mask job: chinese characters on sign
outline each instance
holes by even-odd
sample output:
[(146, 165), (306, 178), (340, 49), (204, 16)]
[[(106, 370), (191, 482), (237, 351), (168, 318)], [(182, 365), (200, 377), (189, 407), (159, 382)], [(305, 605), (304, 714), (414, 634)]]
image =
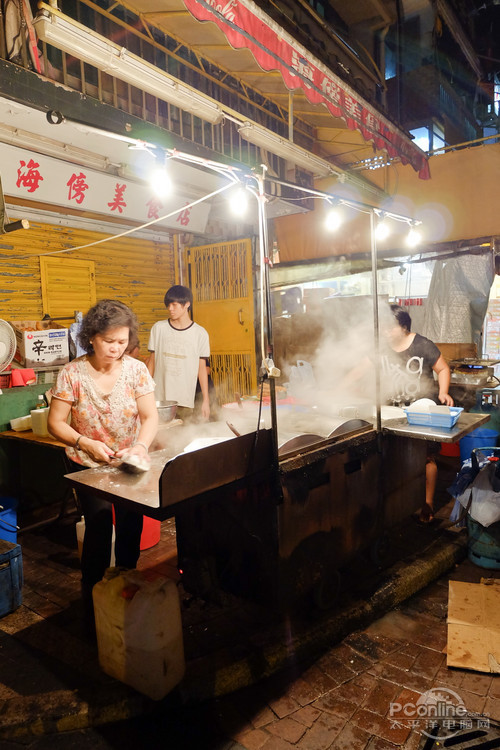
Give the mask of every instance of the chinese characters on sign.
[(189, 226), (190, 220), (190, 209), (185, 208), (185, 209), (180, 212), (177, 218), (177, 222), (180, 223), (181, 226), (185, 227)]
[(74, 172), (67, 183), (66, 183), (69, 188), (68, 195), (68, 200), (75, 200), (78, 204), (82, 203), (85, 197), (85, 191), (88, 190), (89, 185), (85, 182), (86, 176), (81, 172), (77, 176)]
[(403, 164), (410, 163), (423, 179), (428, 179), (430, 175), (427, 156), (399, 129), (375, 110), (341, 79), (329, 70), (307, 50), (303, 48), (283, 30), (277, 29), (273, 21), (253, 3), (241, 0), (237, 3), (212, 0), (184, 0), (184, 5), (197, 20), (214, 22), (225, 35), (232, 47), (236, 49), (245, 48), (250, 50), (263, 71), (279, 70), (287, 87), (292, 90), (301, 89), (312, 104), (324, 104), (332, 115), (343, 119), (349, 129), (359, 131), (366, 141), (372, 141), (377, 149), (384, 149), (390, 157), (399, 157)]
[[(129, 186), (126, 182), (118, 182), (114, 179), (108, 181), (106, 191), (102, 191), (102, 184), (91, 186), (87, 172), (78, 169), (72, 172), (69, 178), (65, 183), (67, 201), (82, 207), (87, 207), (89, 197), (93, 192), (94, 203), (98, 189), (100, 194), (98, 198), (101, 212), (124, 214), (130, 202), (128, 198)], [(41, 163), (43, 159), (37, 160), (30, 158), (18, 159), (16, 187), (33, 194), (39, 192), (45, 179), (44, 174), (44, 169)], [(143, 218), (149, 221), (159, 220), (167, 213), (167, 209), (161, 201), (150, 196), (144, 189)], [(171, 223), (179, 224), (183, 227), (190, 227), (192, 218), (192, 210), (185, 207), (189, 206), (189, 201), (185, 201), (185, 206), (178, 212), (174, 210)], [(95, 211), (95, 206), (90, 207)], [(67, 169), (73, 169), (69, 165)]]
[(18, 178), (16, 183), (17, 187), (25, 187), (29, 193), (33, 193), (39, 188), (40, 182), (44, 179), (39, 172), (39, 164), (32, 159), (27, 162), (21, 159), (19, 163), (20, 165), (17, 171)]
[(121, 213), (123, 212), (123, 208), (127, 205), (123, 197), (127, 186), (124, 184), (119, 185), (118, 182), (115, 186), (115, 194), (113, 200), (107, 204), (111, 211), (117, 210)]
[[(123, 178), (85, 166), (76, 165), (57, 158), (34, 153), (13, 145), (0, 143), (0, 162), (2, 166), (2, 182), (5, 195), (21, 200), (27, 199), (31, 201), (85, 211), (87, 215), (94, 214), (136, 222), (141, 225), (146, 224), (154, 230), (168, 229), (204, 233), (212, 206), (210, 201), (198, 201), (192, 206), (193, 199), (199, 198), (199, 191), (194, 195), (189, 191), (178, 190), (167, 198), (159, 198), (153, 194), (151, 187), (141, 176), (148, 172), (142, 156), (139, 165), (129, 164), (132, 173), (136, 173), (137, 177)], [(115, 221), (112, 226), (118, 227)]]

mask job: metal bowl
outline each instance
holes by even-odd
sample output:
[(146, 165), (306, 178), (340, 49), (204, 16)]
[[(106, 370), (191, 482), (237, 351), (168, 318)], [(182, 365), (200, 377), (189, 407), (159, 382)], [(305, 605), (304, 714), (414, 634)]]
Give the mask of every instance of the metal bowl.
[(159, 417), (159, 422), (164, 424), (170, 422), (175, 418), (178, 402), (174, 401), (167, 400), (165, 401), (156, 401), (157, 408)]

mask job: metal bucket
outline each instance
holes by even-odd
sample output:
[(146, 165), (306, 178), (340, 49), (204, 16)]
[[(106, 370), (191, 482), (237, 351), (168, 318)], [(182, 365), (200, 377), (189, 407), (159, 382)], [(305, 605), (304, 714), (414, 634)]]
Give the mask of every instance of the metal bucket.
[(159, 417), (159, 421), (162, 425), (171, 421), (175, 418), (178, 402), (166, 400), (167, 401), (156, 401), (157, 408)]

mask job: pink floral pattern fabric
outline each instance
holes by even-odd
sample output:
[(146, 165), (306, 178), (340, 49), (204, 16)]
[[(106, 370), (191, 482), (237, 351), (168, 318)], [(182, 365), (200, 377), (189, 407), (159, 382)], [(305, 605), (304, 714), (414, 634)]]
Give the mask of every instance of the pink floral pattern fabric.
[[(86, 354), (65, 365), (59, 372), (52, 396), (71, 403), (71, 426), (82, 435), (103, 442), (115, 451), (130, 447), (135, 441), (140, 428), (137, 404), (137, 399), (154, 391), (155, 384), (144, 363), (125, 354), (121, 361), (121, 372), (110, 394), (102, 394), (90, 374), (90, 365)], [(67, 456), (77, 463), (90, 467), (100, 466), (83, 451), (68, 446), (66, 450)]]

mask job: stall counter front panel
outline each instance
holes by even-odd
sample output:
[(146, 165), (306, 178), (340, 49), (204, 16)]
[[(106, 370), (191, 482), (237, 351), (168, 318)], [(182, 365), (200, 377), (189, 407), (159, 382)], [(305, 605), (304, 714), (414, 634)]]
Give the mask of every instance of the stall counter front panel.
[[(88, 487), (111, 502), (120, 503), (161, 520), (175, 515), (179, 566), (184, 586), (189, 592), (209, 599), (219, 589), (281, 607), (313, 598), (319, 606), (329, 606), (334, 591), (325, 587), (325, 582), (335, 581), (338, 569), (349, 565), (353, 558), (376, 542), (384, 532), (422, 506), (425, 490), (426, 440), (458, 439), (487, 420), (485, 415), (463, 414), (455, 431), (433, 431), (396, 423), (379, 433), (366, 422), (356, 433), (340, 434), (298, 449), (277, 457), (272, 430), (252, 432), (198, 450), (175, 453), (170, 448), (151, 453), (151, 470), (141, 475), (129, 475), (115, 467), (92, 469), (67, 476), (75, 487)], [(178, 436), (186, 434), (184, 427), (178, 427)]]

